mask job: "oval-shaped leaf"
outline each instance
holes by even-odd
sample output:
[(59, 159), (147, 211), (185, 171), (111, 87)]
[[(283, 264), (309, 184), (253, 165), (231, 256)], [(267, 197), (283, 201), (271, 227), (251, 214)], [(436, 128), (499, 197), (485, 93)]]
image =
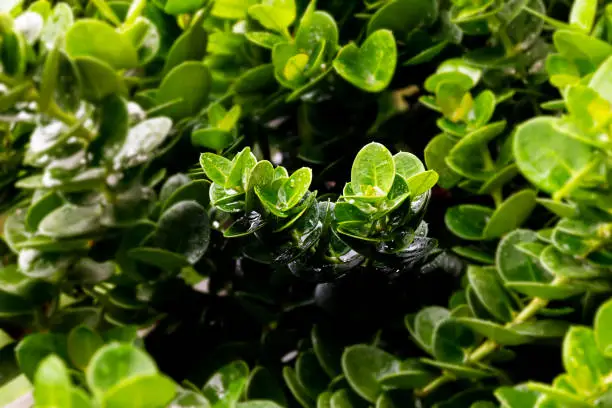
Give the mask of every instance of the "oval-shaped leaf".
[(89, 388), (95, 393), (99, 395), (105, 394), (123, 382), (131, 378), (138, 378), (142, 376), (157, 374), (157, 368), (154, 362), (144, 351), (130, 344), (110, 343), (98, 350), (91, 359), (86, 371), (86, 377)]
[(448, 229), (454, 234), (466, 240), (484, 240), (484, 231), (489, 220), (493, 213), (493, 210), (487, 207), (476, 205), (466, 204), (449, 208), (446, 212), (445, 217), (445, 223)]
[(375, 347), (366, 345), (354, 345), (345, 349), (342, 358), (342, 367), (347, 380), (356, 393), (368, 401), (375, 402), (378, 396), (384, 391), (378, 379), (398, 371), (399, 361), (393, 356)]
[(82, 19), (73, 24), (66, 34), (65, 45), (67, 53), (72, 57), (92, 57), (105, 62), (117, 69), (132, 68), (138, 65), (138, 59), (136, 50), (128, 39), (123, 37), (118, 33), (108, 24), (102, 21), (90, 19)]
[(498, 319), (506, 322), (512, 320), (513, 312), (512, 302), (502, 285), (500, 281), (496, 269), (491, 267), (485, 267), (469, 266), (467, 273), (468, 279), (475, 294), (489, 312)]
[(395, 166), (393, 157), (386, 147), (379, 143), (370, 143), (361, 149), (356, 156), (354, 160), (351, 172), (351, 185), (355, 194), (360, 195), (382, 197), (386, 195), (392, 186), (395, 174)]
[(378, 30), (369, 36), (359, 49), (354, 43), (347, 45), (341, 49), (333, 63), (333, 67), (339, 75), (352, 84), (368, 92), (380, 92), (389, 85), (393, 76), (395, 69), (397, 57), (397, 50), (395, 40), (391, 31), (387, 30)]

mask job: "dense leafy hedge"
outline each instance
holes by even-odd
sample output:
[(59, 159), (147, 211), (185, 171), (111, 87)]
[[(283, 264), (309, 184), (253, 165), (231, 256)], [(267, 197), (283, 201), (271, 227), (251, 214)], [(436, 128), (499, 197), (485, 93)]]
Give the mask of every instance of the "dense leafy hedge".
[(383, 0), (375, 2), (282, 0), (3, 0), (0, 5), (0, 222), (0, 404), (5, 405), (32, 390), (36, 407), (229, 407), (250, 408), (301, 407), (573, 408), (612, 407), (612, 159), (612, 6), (593, 0)]

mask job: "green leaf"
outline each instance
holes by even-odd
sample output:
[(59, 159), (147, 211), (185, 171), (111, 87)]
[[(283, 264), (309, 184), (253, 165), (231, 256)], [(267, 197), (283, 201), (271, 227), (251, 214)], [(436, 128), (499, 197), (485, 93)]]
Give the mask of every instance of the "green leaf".
[(176, 120), (195, 115), (208, 99), (208, 95), (210, 91), (212, 79), (208, 67), (202, 63), (193, 61), (189, 61), (176, 66), (165, 76), (156, 94), (156, 100), (158, 105), (170, 104), (160, 110), (159, 114), (166, 115)]
[(325, 331), (320, 325), (314, 325), (311, 331), (311, 342), (316, 356), (321, 366), (325, 371), (329, 377), (334, 378), (342, 372), (341, 363), (340, 365), (342, 349), (336, 342), (333, 336)]
[(207, 208), (210, 201), (209, 196), (210, 182), (203, 180), (195, 180), (179, 187), (164, 201), (162, 208), (162, 212), (176, 204), (182, 201), (187, 201), (191, 200), (195, 201), (203, 207)]
[(583, 392), (587, 393), (591, 392), (598, 387), (602, 380), (609, 374), (612, 369), (612, 360), (603, 356), (597, 347), (594, 333), (590, 328), (575, 326), (570, 328), (563, 342), (563, 364), (566, 371), (570, 378), (573, 385)]
[(495, 174), (495, 170), (491, 168), (485, 157), (489, 153), (484, 150), (488, 149), (487, 144), (504, 131), (506, 121), (500, 121), (488, 125), (470, 133), (462, 138), (450, 151), (446, 161), (447, 165), (454, 171), (463, 176), (474, 180), (485, 181)]
[(282, 373), (284, 379), (287, 386), (290, 390), (293, 396), (303, 408), (313, 408), (316, 406), (315, 401), (312, 400), (309, 394), (299, 382), (295, 373), (293, 369), (289, 366), (285, 366)]
[(92, 357), (86, 371), (87, 384), (94, 394), (101, 396), (103, 395), (108, 396), (116, 387), (120, 387), (127, 380), (144, 376), (157, 374), (157, 368), (153, 360), (143, 351), (135, 346), (129, 344), (111, 343), (99, 349)]
[(406, 180), (410, 179), (409, 178), (425, 171), (425, 168), (419, 158), (413, 154), (408, 152), (399, 152), (393, 156), (395, 167), (396, 174), (400, 175)]
[(612, 301), (608, 300), (601, 306), (600, 306), (596, 314), (594, 322), (594, 330), (596, 342), (599, 349), (606, 357), (610, 357), (612, 354)]
[[(27, 296), (31, 290), (35, 288), (35, 281), (29, 278), (19, 270), (18, 265), (12, 264), (0, 268), (0, 287), (2, 288), (2, 292), (19, 296)], [(2, 343), (0, 340), (0, 349)], [(8, 307), (7, 311), (11, 309)]]
[(78, 368), (82, 370), (85, 370), (91, 358), (98, 349), (104, 345), (104, 342), (100, 335), (99, 335), (87, 326), (82, 325), (76, 327), (70, 331), (67, 341), (68, 353), (71, 362)]
[(127, 103), (125, 99), (113, 94), (104, 99), (101, 103), (101, 113), (100, 126), (98, 132), (98, 136), (89, 148), (97, 154), (107, 162), (112, 163), (116, 154), (120, 151), (126, 140), (129, 128), (129, 117)]
[(209, 408), (210, 404), (202, 395), (194, 391), (184, 390), (180, 390), (178, 395), (172, 403), (171, 406), (177, 408)]
[(575, 0), (572, 6), (569, 21), (570, 25), (588, 33), (590, 32), (594, 22), (597, 9), (597, 0)]
[(397, 50), (394, 37), (391, 31), (387, 30), (379, 30), (369, 35), (360, 48), (352, 42), (341, 49), (333, 63), (333, 67), (340, 76), (357, 87), (368, 92), (380, 92), (388, 86), (394, 74), (397, 57)]
[[(314, 7), (309, 6), (308, 10), (304, 12), (295, 36), (295, 43), (299, 50), (305, 51), (310, 55), (316, 50), (317, 46), (324, 41), (327, 54), (334, 54), (338, 46), (339, 36), (338, 28), (336, 22), (332, 16), (326, 12), (322, 11), (313, 11)], [(312, 1), (310, 5), (315, 5)]]
[(350, 391), (346, 389), (341, 389), (334, 392), (331, 397), (329, 401), (331, 408), (352, 408), (359, 405), (364, 403), (360, 398)]
[(500, 206), (498, 206), (491, 216), (483, 232), (484, 238), (497, 238), (520, 227), (530, 215), (536, 205), (535, 199), (537, 195), (535, 191), (529, 189), (525, 189), (515, 193), (504, 201)]
[(170, 196), (178, 189), (183, 186), (189, 183), (191, 180), (189, 176), (182, 173), (177, 173), (167, 178), (161, 188), (159, 195), (159, 200), (163, 202), (167, 201)]
[(589, 279), (601, 277), (610, 277), (609, 271), (595, 267), (589, 263), (583, 262), (569, 255), (563, 254), (553, 246), (548, 246), (542, 253), (540, 259), (542, 266), (552, 274), (557, 277), (581, 279)]
[(384, 197), (389, 191), (393, 183), (395, 174), (395, 166), (393, 157), (386, 147), (381, 144), (373, 142), (368, 144), (359, 151), (354, 160), (351, 172), (351, 184), (354, 191), (357, 195), (373, 197)]
[(273, 49), (275, 45), (283, 42), (286, 40), (282, 36), (266, 32), (247, 32), (245, 35), (249, 41), (264, 48)]
[(129, 40), (118, 33), (108, 24), (99, 20), (87, 19), (82, 19), (73, 24), (66, 34), (65, 45), (68, 55), (73, 58), (78, 57), (92, 57), (98, 60), (103, 61), (116, 69), (132, 68), (138, 66), (138, 59), (136, 51)]
[(245, 395), (247, 400), (270, 400), (282, 406), (286, 406), (287, 402), (282, 388), (268, 369), (262, 366), (257, 366), (251, 373), (246, 386)]
[(46, 20), (40, 37), (41, 41), (49, 51), (56, 46), (58, 36), (59, 37), (63, 37), (68, 30), (74, 23), (74, 16), (71, 7), (66, 3), (61, 2), (56, 4), (51, 15)]
[(35, 377), (35, 373), (41, 361), (50, 355), (55, 354), (59, 356), (64, 360), (67, 360), (67, 353), (66, 336), (61, 334), (43, 333), (35, 333), (26, 337), (19, 343), (15, 349), (15, 354), (21, 371), (32, 381)]
[[(612, 82), (609, 77), (612, 72), (612, 57), (605, 60), (594, 73), (589, 83), (589, 87), (596, 91), (603, 98), (610, 103), (612, 103)], [(589, 116), (595, 116), (595, 110), (591, 108)], [(609, 119), (609, 113), (605, 116)]]
[(259, 22), (263, 26), (268, 29), (282, 33), (285, 33), (288, 27), (292, 24), (296, 17), (296, 7), (295, 0), (265, 0), (260, 4), (253, 5), (248, 8), (248, 13), (251, 17)]
[(426, 350), (430, 351), (433, 344), (433, 340), (436, 328), (441, 322), (449, 318), (450, 314), (447, 309), (437, 306), (429, 306), (418, 312), (414, 321), (414, 333), (417, 338), (418, 342), (424, 346)]
[(491, 267), (478, 267), (472, 265), (468, 267), (467, 275), (471, 286), (474, 290), (475, 294), (489, 312), (498, 319), (506, 322), (512, 320), (513, 313), (512, 302), (502, 285), (498, 277), (497, 271)]
[(462, 378), (476, 380), (484, 378), (493, 376), (493, 373), (477, 368), (469, 367), (471, 366), (442, 362), (439, 361), (423, 358), (421, 362), (441, 369), (450, 371), (453, 374), (459, 378)]
[(475, 346), (477, 340), (473, 332), (457, 322), (454, 318), (449, 318), (440, 322), (435, 328), (432, 344), (432, 353), (437, 360), (450, 363), (459, 364), (463, 363), (467, 355), (469, 349)]
[(265, 400), (249, 400), (251, 401), (240, 402), (235, 406), (238, 408), (282, 408), (283, 406), (284, 405), (280, 405), (273, 401)]
[(27, 212), (25, 219), (25, 224), (29, 231), (36, 231), (40, 223), (48, 214), (62, 205), (63, 201), (59, 195), (55, 192), (49, 192), (36, 200), (30, 207)]
[(554, 285), (536, 282), (508, 282), (504, 285), (510, 289), (530, 297), (538, 297), (543, 299), (556, 300), (561, 300), (573, 297), (586, 291), (584, 287), (565, 285)]
[(225, 19), (243, 19), (246, 17), (249, 6), (255, 3), (255, 0), (216, 0), (213, 4), (212, 14), (213, 16)]
[(39, 232), (42, 234), (52, 238), (69, 238), (87, 235), (97, 232), (101, 229), (100, 218), (102, 211), (98, 206), (84, 207), (80, 207), (69, 204), (65, 204), (49, 213), (39, 224)]
[(550, 211), (559, 216), (565, 218), (574, 218), (577, 214), (577, 209), (575, 204), (570, 203), (566, 203), (544, 198), (537, 198), (536, 201), (545, 207)]
[(455, 319), (459, 323), (484, 336), (502, 345), (514, 346), (529, 343), (532, 338), (521, 334), (512, 329), (503, 326), (489, 321), (471, 318), (459, 318)]
[(511, 408), (535, 408), (538, 398), (538, 394), (525, 388), (524, 386), (517, 386), (513, 387), (505, 386), (495, 390), (495, 395), (499, 401), (503, 404), (504, 407)]
[(116, 265), (111, 261), (101, 262), (97, 262), (89, 258), (81, 258), (74, 264), (72, 266), (68, 272), (68, 280), (77, 282), (81, 284), (94, 284), (102, 282), (112, 277), (116, 269)]
[(168, 0), (164, 7), (164, 11), (168, 14), (174, 15), (178, 15), (188, 13), (193, 13), (199, 9), (205, 4), (205, 0)]
[(93, 102), (98, 102), (110, 95), (115, 93), (124, 95), (128, 93), (122, 79), (107, 62), (88, 56), (74, 57), (74, 59), (81, 81), (81, 88), (84, 98)]
[(295, 171), (282, 185), (279, 190), (279, 199), (282, 204), (281, 209), (283, 212), (292, 208), (299, 202), (309, 189), (312, 179), (312, 169), (304, 167)]
[(436, 21), (438, 14), (438, 3), (434, 0), (393, 0), (382, 7), (375, 13), (369, 21), (367, 28), (368, 35), (380, 29), (387, 29), (393, 31), (399, 39), (404, 39), (415, 30), (419, 28), (428, 26), (432, 24)]
[(552, 279), (550, 275), (545, 271), (533, 257), (526, 254), (517, 247), (517, 244), (538, 242), (537, 234), (533, 231), (521, 229), (518, 229), (506, 235), (500, 242), (497, 248), (495, 262), (501, 278), (506, 282), (546, 282)]
[(189, 265), (189, 263), (185, 257), (179, 254), (158, 248), (152, 248), (143, 247), (139, 248), (134, 248), (128, 251), (128, 256), (131, 258), (149, 265), (157, 267), (167, 271), (177, 271), (184, 267)]
[(194, 264), (203, 256), (207, 249), (210, 241), (210, 226), (208, 214), (204, 208), (194, 201), (181, 201), (168, 209), (160, 217), (153, 241), (161, 248), (171, 251), (184, 256), (190, 264)]
[(415, 368), (405, 368), (400, 367), (400, 372), (394, 373), (380, 377), (379, 380), (384, 389), (388, 390), (397, 389), (409, 390), (421, 388), (425, 386), (435, 379), (435, 375), (428, 371), (422, 368), (419, 369)]
[(129, 39), (137, 50), (140, 64), (143, 65), (148, 63), (155, 58), (160, 50), (161, 42), (160, 34), (158, 28), (151, 20), (139, 16), (131, 26), (122, 33)]
[(412, 197), (417, 197), (425, 193), (431, 189), (437, 182), (439, 177), (437, 173), (432, 170), (428, 170), (413, 176), (406, 180)]
[(206, 128), (204, 129), (199, 129), (192, 132), (191, 139), (192, 144), (210, 149), (219, 151), (224, 149), (231, 145), (234, 140), (234, 137), (231, 132), (214, 128)]
[(317, 399), (316, 403), (316, 407), (319, 408), (331, 408), (331, 402), (332, 392), (328, 391), (325, 392), (320, 394)]
[(225, 183), (224, 188), (228, 189), (232, 188), (237, 189), (246, 189), (248, 178), (252, 169), (254, 168), (257, 163), (257, 159), (251, 152), (250, 148), (247, 147), (237, 154), (232, 161), (232, 166)]
[(527, 382), (525, 385), (528, 389), (547, 396), (541, 400), (545, 403), (560, 404), (577, 408), (589, 408), (593, 406), (588, 402), (583, 400), (581, 396), (577, 395), (573, 389), (568, 389), (553, 387), (548, 385), (535, 382)]
[(114, 168), (117, 169), (134, 167), (150, 159), (154, 151), (161, 146), (168, 136), (172, 127), (172, 120), (166, 117), (158, 117), (141, 121), (130, 129), (123, 145), (114, 158)]
[(167, 377), (157, 374), (146, 374), (131, 377), (122, 381), (107, 391), (102, 398), (103, 406), (107, 408), (122, 408), (128, 406), (135, 408), (166, 408), (177, 392), (177, 387), (175, 383)]
[(512, 329), (518, 333), (537, 339), (551, 339), (564, 337), (569, 327), (569, 322), (558, 320), (541, 320), (533, 320), (513, 325)]
[(441, 134), (436, 136), (429, 142), (424, 151), (425, 161), (428, 168), (432, 169), (438, 173), (439, 177), (438, 183), (441, 188), (451, 188), (457, 184), (460, 181), (461, 177), (452, 170), (446, 163), (445, 159), (456, 143), (447, 134)]
[(56, 89), (57, 85), (61, 54), (58, 47), (54, 47), (48, 54), (43, 67), (40, 89), (40, 94), (38, 102), (39, 104), (39, 108), (43, 111), (47, 111), (53, 100), (54, 93)]
[(224, 157), (222, 156), (211, 153), (203, 153), (200, 157), (200, 164), (207, 177), (215, 183), (221, 186), (225, 185), (232, 169), (232, 162)]
[(232, 407), (238, 402), (246, 386), (249, 373), (249, 369), (245, 362), (241, 361), (236, 361), (224, 366), (212, 375), (202, 389), (202, 393), (208, 400), (213, 408), (224, 407)]
[(592, 148), (561, 131), (558, 125), (558, 119), (547, 117), (537, 117), (519, 126), (514, 137), (514, 154), (518, 167), (526, 178), (538, 187), (550, 193), (554, 193), (560, 190), (588, 165), (594, 159)]
[(454, 234), (466, 240), (484, 240), (484, 231), (494, 211), (487, 207), (476, 205), (466, 204), (449, 208), (446, 212), (445, 217), (445, 223), (447, 228)]
[(311, 351), (307, 351), (300, 354), (297, 360), (295, 368), (296, 376), (298, 380), (305, 390), (308, 392), (312, 399), (316, 399), (318, 395), (326, 390), (329, 380), (329, 378), (318, 362), (316, 355)]
[(193, 25), (176, 39), (168, 52), (162, 72), (163, 76), (167, 74), (174, 68), (186, 61), (201, 61), (206, 54), (207, 46), (207, 33), (201, 25)]
[(354, 345), (346, 348), (342, 356), (342, 368), (348, 382), (352, 388), (358, 395), (371, 402), (375, 402), (379, 395), (383, 392), (383, 388), (379, 382), (379, 378), (398, 371), (399, 361), (393, 356), (375, 347), (366, 345)]
[(50, 355), (42, 361), (36, 372), (34, 381), (35, 387), (34, 393), (35, 403), (34, 407), (72, 407), (72, 387), (67, 367), (63, 361), (56, 355)]

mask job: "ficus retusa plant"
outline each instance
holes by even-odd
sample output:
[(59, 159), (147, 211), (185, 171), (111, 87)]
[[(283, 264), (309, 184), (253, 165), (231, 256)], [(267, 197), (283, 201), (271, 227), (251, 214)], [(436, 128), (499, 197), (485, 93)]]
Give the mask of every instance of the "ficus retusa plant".
[(283, 407), (612, 408), (612, 5), (596, 0), (62, 0), (2, 0), (0, 12), (0, 405), (9, 407), (82, 408), (276, 408)]

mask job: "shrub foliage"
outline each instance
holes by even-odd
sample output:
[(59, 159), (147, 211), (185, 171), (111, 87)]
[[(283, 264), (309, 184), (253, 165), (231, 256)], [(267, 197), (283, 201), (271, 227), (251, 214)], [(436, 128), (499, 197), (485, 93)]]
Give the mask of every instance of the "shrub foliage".
[(612, 407), (612, 30), (612, 6), (596, 0), (382, 0), (378, 1), (234, 0), (2, 0), (0, 8), (0, 403), (4, 405), (31, 391), (35, 408), (137, 407), (264, 408), (295, 407), (578, 408)]

